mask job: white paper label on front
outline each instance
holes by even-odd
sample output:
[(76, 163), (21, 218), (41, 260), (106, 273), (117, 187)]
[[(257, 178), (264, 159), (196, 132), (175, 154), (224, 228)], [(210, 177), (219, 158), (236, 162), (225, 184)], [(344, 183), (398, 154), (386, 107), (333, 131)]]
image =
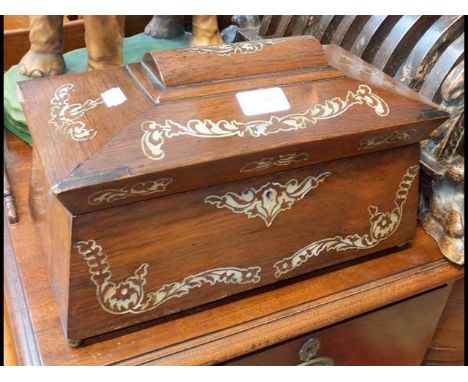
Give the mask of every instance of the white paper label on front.
[(120, 88), (116, 87), (117, 88), (112, 88), (102, 93), (101, 92), (101, 97), (107, 107), (111, 107), (119, 105), (126, 101), (127, 99), (126, 97)]
[(236, 97), (242, 110), (245, 115), (249, 116), (289, 110), (291, 107), (283, 90), (277, 86), (272, 88), (258, 89), (257, 90), (247, 91), (236, 93)]

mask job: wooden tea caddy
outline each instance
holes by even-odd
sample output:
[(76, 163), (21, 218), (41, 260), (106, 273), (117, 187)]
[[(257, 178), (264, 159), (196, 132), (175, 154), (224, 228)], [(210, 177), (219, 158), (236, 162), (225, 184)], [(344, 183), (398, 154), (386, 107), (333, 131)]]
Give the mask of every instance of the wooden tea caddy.
[(141, 63), (104, 71), (65, 75), (19, 83), (21, 99), (34, 142), (30, 205), (48, 262), (50, 277), (66, 335), (71, 343), (162, 317), (258, 287), (406, 243), (414, 237), (418, 201), (419, 141), (448, 118), (438, 107), (367, 64), (326, 50), (312, 37), (297, 37), (147, 53)]

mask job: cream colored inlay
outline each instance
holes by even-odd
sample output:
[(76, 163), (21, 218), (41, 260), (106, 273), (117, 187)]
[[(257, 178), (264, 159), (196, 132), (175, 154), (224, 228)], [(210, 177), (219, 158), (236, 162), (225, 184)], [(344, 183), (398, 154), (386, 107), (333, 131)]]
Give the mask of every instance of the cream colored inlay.
[(309, 154), (302, 152), (304, 153), (281, 154), (273, 157), (269, 157), (263, 158), (258, 161), (248, 163), (243, 167), (241, 168), (240, 172), (244, 172), (259, 171), (275, 166), (287, 166), (294, 162), (305, 161), (309, 159)]
[(249, 188), (243, 191), (240, 195), (233, 192), (229, 192), (221, 196), (215, 195), (207, 196), (204, 201), (209, 204), (215, 205), (218, 208), (227, 208), (236, 213), (241, 213), (246, 214), (248, 218), (259, 217), (264, 221), (267, 227), (271, 225), (280, 212), (290, 209), (295, 202), (303, 198), (311, 189), (315, 188), (331, 174), (330, 172), (324, 172), (316, 177), (312, 176), (307, 177), (300, 183), (295, 179), (291, 179), (285, 185), (274, 182), (267, 183), (258, 189), (253, 188)]
[(287, 273), (292, 271), (300, 266), (313, 257), (319, 255), (323, 252), (335, 251), (337, 252), (349, 250), (362, 250), (374, 247), (384, 240), (391, 236), (398, 228), (400, 224), (403, 212), (403, 206), (406, 200), (411, 186), (418, 174), (419, 165), (413, 165), (407, 170), (400, 183), (394, 200), (395, 208), (389, 212), (380, 212), (376, 206), (369, 206), (368, 210), (370, 214), (370, 229), (369, 233), (363, 235), (355, 233), (345, 237), (337, 236), (316, 241), (301, 249), (289, 257), (284, 258), (273, 265), (275, 272), (275, 277), (278, 278)]
[(256, 53), (260, 51), (266, 46), (271, 46), (286, 40), (281, 39), (276, 40), (264, 41), (248, 41), (230, 44), (218, 45), (214, 46), (196, 47), (190, 48), (191, 51), (200, 54), (208, 54), (222, 56), (230, 56), (234, 54), (249, 54)]
[(207, 285), (212, 285), (220, 283), (229, 284), (236, 284), (259, 283), (261, 268), (257, 267), (242, 268), (232, 267), (210, 269), (206, 271), (185, 277), (183, 280), (166, 284), (154, 291), (146, 293), (144, 287), (147, 282), (146, 277), (149, 265), (145, 262), (137, 268), (132, 275), (118, 283), (111, 281), (112, 274), (108, 259), (101, 246), (97, 244), (95, 240), (78, 241), (74, 247), (86, 262), (93, 283), (96, 287), (96, 293), (99, 304), (107, 312), (116, 315), (130, 313), (137, 314), (149, 311), (174, 298), (179, 298), (187, 294), (192, 290)]
[(170, 120), (166, 120), (162, 123), (151, 121), (143, 122), (141, 126), (143, 133), (141, 141), (141, 148), (144, 155), (151, 160), (160, 160), (164, 158), (165, 154), (163, 147), (166, 139), (186, 135), (194, 136), (200, 138), (220, 138), (237, 136), (244, 137), (247, 133), (254, 137), (260, 137), (281, 132), (295, 131), (306, 128), (320, 120), (325, 120), (337, 117), (341, 115), (354, 105), (366, 105), (374, 110), (377, 115), (383, 117), (389, 114), (389, 107), (383, 99), (373, 93), (369, 86), (360, 84), (356, 92), (348, 91), (345, 99), (337, 97), (325, 100), (323, 104), (317, 104), (301, 113), (290, 114), (280, 117), (272, 116), (267, 120), (257, 120), (245, 122), (234, 120), (225, 120), (213, 121), (209, 119), (192, 119), (185, 123), (180, 123)]
[(73, 140), (78, 141), (90, 140), (96, 135), (97, 131), (94, 129), (87, 128), (85, 123), (81, 119), (84, 115), (86, 111), (93, 109), (104, 102), (101, 96), (96, 99), (88, 99), (84, 102), (71, 104), (69, 103), (70, 93), (74, 89), (74, 85), (70, 83), (66, 83), (57, 88), (53, 97), (50, 102), (51, 106), (50, 111), (50, 118), (49, 122), (56, 130), (70, 135)]
[(416, 129), (411, 129), (403, 132), (396, 130), (387, 135), (376, 137), (365, 138), (360, 141), (359, 150), (363, 150), (370, 149), (383, 145), (389, 144), (396, 143), (408, 140), (416, 135)]
[(119, 189), (107, 189), (95, 192), (88, 199), (88, 204), (93, 205), (97, 205), (103, 202), (110, 203), (114, 201), (124, 199), (128, 197), (132, 197), (146, 195), (165, 191), (168, 185), (172, 182), (173, 178), (163, 178), (153, 181), (140, 182), (131, 186), (127, 185)]

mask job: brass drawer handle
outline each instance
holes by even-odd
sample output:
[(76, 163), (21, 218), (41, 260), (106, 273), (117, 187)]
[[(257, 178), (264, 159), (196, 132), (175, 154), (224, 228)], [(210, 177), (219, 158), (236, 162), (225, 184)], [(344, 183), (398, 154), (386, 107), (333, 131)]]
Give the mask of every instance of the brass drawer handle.
[(324, 357), (318, 356), (320, 357), (316, 357), (308, 361), (300, 363), (296, 366), (334, 366), (334, 363), (332, 359), (328, 357)]
[(317, 353), (320, 347), (320, 341), (315, 337), (311, 337), (302, 345), (299, 351), (299, 358), (301, 362), (297, 366), (334, 366), (334, 361), (329, 357), (321, 356), (317, 356)]

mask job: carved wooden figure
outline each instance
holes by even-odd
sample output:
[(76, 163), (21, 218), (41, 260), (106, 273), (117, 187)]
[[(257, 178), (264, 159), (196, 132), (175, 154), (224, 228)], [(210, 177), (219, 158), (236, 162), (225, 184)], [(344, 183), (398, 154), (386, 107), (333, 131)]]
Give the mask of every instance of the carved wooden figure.
[(26, 76), (33, 77), (42, 77), (60, 74), (64, 73), (66, 69), (63, 57), (63, 16), (30, 16), (30, 41), (31, 45), (30, 49), (22, 59), (19, 64), (19, 73)]
[[(45, 77), (64, 73), (66, 70), (63, 58), (63, 16), (30, 16), (30, 36), (31, 46), (29, 51), (21, 60), (19, 64), (19, 72), (23, 75), (33, 77)], [(88, 51), (88, 68), (93, 69), (104, 69), (111, 66), (119, 66), (123, 64), (122, 52), (125, 23), (125, 16), (83, 16), (85, 25), (85, 38)]]
[[(194, 15), (192, 18), (192, 35), (191, 46), (202, 46), (224, 44), (218, 28), (217, 16), (211, 15), (213, 16)], [(185, 16), (167, 16), (155, 15), (148, 24), (145, 29), (146, 34), (156, 38), (173, 38), (181, 36), (184, 34), (184, 20)]]
[(192, 21), (192, 35), (191, 46), (194, 47), (200, 46), (219, 45), (224, 44), (222, 39), (218, 27), (217, 16), (194, 15)]
[[(45, 77), (64, 73), (66, 70), (63, 58), (63, 16), (30, 16), (30, 38), (31, 48), (19, 63), (19, 70), (20, 74), (31, 77)], [(121, 66), (123, 62), (123, 41), (125, 29), (125, 16), (89, 16), (84, 16), (86, 46), (88, 50), (88, 67), (92, 70), (97, 70), (115, 66)], [(195, 15), (193, 19), (193, 34), (191, 45), (195, 46), (214, 45), (223, 43), (217, 24), (217, 16), (203, 16)], [(165, 38), (171, 38), (183, 35), (184, 31), (184, 16), (154, 16), (145, 29), (145, 33), (154, 37)]]
[(102, 71), (94, 71), (20, 83), (24, 108), (35, 144), (30, 202), (48, 259), (50, 275), (67, 337), (76, 344), (79, 340), (156, 319), (263, 286), (412, 241), (416, 227), (419, 174), (419, 142), (446, 119), (448, 114), (365, 62), (336, 47), (324, 48), (312, 37), (297, 37), (146, 53), (142, 62)]

